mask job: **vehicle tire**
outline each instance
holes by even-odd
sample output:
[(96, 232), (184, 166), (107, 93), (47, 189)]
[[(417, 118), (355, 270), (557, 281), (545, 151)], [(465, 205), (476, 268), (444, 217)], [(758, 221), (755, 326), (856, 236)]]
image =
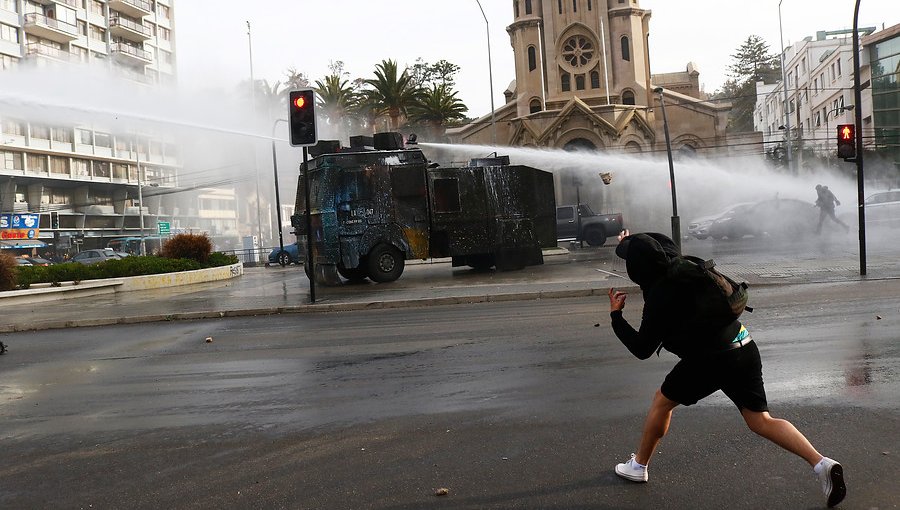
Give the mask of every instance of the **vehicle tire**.
[(295, 262), (293, 258), (285, 251), (280, 251), (277, 256), (277, 260), (279, 264), (283, 266), (287, 266)]
[(606, 239), (606, 235), (602, 228), (590, 228), (584, 232), (583, 237), (584, 241), (588, 243), (591, 246), (601, 246), (605, 244)]
[(366, 268), (362, 265), (355, 268), (347, 268), (342, 264), (337, 264), (337, 271), (340, 276), (351, 282), (357, 283), (365, 281), (367, 277), (367, 273)]
[(405, 263), (403, 254), (393, 246), (385, 244), (380, 244), (375, 246), (367, 256), (366, 265), (368, 277), (374, 281), (380, 283), (384, 283), (397, 280), (401, 275), (403, 271)]

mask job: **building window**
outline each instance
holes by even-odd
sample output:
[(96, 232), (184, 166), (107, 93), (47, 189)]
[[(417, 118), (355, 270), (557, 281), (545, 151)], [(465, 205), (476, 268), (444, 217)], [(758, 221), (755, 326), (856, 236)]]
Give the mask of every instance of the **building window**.
[(103, 8), (103, 3), (97, 0), (90, 0), (91, 4), (90, 5), (90, 13), (95, 15), (102, 16), (104, 15)]
[(835, 65), (833, 62), (830, 67), (830, 77), (832, 82), (836, 81), (835, 80)]
[(46, 126), (34, 124), (31, 127), (31, 134), (32, 138), (48, 140), (50, 139), (50, 128)]
[(86, 145), (93, 145), (92, 133), (90, 130), (80, 129), (76, 129), (76, 134), (78, 143)]
[(841, 61), (839, 57), (836, 61), (837, 69), (837, 76), (840, 77), (842, 73), (841, 66)]
[(99, 147), (103, 147), (110, 148), (112, 147), (112, 138), (110, 134), (97, 132), (95, 135), (95, 145)]
[(72, 162), (73, 173), (75, 176), (86, 177), (90, 175), (89, 168), (89, 161), (81, 159), (74, 159)]
[(629, 90), (625, 90), (622, 94), (622, 103), (626, 105), (635, 105), (635, 96), (633, 92)]
[(577, 12), (577, 0), (573, 0), (573, 12)]
[(525, 14), (528, 15), (532, 14), (532, 1), (530, 0), (525, 0)]
[(4, 134), (19, 136), (24, 136), (26, 131), (25, 124), (24, 122), (19, 121), (12, 119), (4, 119), (2, 125)]
[(558, 0), (558, 10), (559, 14), (562, 14), (563, 10), (563, 5), (562, 0)]
[(567, 73), (562, 73), (561, 78), (561, 89), (563, 92), (567, 92), (571, 90), (570, 75)]
[(72, 133), (71, 129), (57, 127), (53, 127), (51, 135), (53, 141), (68, 143), (72, 143)]
[(528, 65), (529, 71), (534, 71), (536, 68), (536, 50), (534, 46), (529, 46), (527, 51), (528, 59)]
[(530, 106), (529, 109), (530, 113), (536, 113), (542, 111), (541, 101), (538, 99), (534, 99), (530, 102)]
[(3, 152), (2, 155), (2, 162), (4, 170), (23, 170), (23, 157), (22, 153), (10, 152)]
[(19, 37), (18, 30), (16, 27), (9, 25), (0, 23), (0, 39), (12, 42), (18, 44), (19, 42)]
[(585, 78), (584, 74), (579, 74), (575, 76), (576, 88), (578, 90), (584, 90), (585, 88)]
[(47, 160), (46, 156), (32, 154), (28, 154), (27, 158), (28, 170), (35, 173), (47, 173)]
[(629, 39), (627, 36), (623, 36), (620, 41), (621, 43), (621, 47), (622, 59), (625, 61), (630, 61), (630, 48)]
[(591, 87), (592, 89), (596, 89), (600, 88), (600, 79), (599, 72), (597, 71), (593, 71), (590, 73)]
[(94, 177), (110, 178), (110, 169), (109, 162), (101, 161), (94, 161), (94, 171), (93, 173)]
[(9, 55), (0, 54), (0, 70), (4, 70), (13, 69), (18, 65), (18, 59)]
[(106, 31), (102, 28), (98, 26), (94, 25), (90, 25), (90, 38), (102, 42), (106, 42)]
[(160, 18), (166, 20), (170, 19), (170, 11), (169, 7), (164, 5), (160, 4), (157, 1), (157, 12)]
[(818, 93), (818, 78), (814, 78), (814, 93)]
[(50, 161), (50, 173), (69, 175), (69, 158), (63, 157), (51, 156)]
[(564, 59), (573, 67), (581, 67), (586, 65), (593, 59), (594, 53), (594, 49), (591, 41), (583, 36), (573, 36), (567, 40), (563, 47), (562, 54)]
[(520, 16), (519, 8), (519, 4), (518, 0), (515, 0), (514, 3), (514, 17), (517, 18)]
[(12, 12), (18, 12), (17, 8), (18, 0), (0, 0), (0, 8)]
[(592, 0), (587, 0), (587, 7), (588, 11), (591, 11), (592, 9)]

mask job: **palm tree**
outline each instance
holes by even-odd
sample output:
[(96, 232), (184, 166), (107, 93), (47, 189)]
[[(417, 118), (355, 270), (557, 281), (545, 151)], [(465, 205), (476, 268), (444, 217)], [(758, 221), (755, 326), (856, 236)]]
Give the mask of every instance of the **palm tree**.
[(357, 98), (357, 94), (353, 86), (350, 85), (348, 80), (342, 79), (338, 74), (333, 74), (325, 77), (324, 81), (316, 80), (315, 91), (318, 97), (318, 105), (322, 110), (326, 118), (333, 124), (341, 123), (348, 117), (356, 102)]
[(465, 119), (464, 113), (469, 110), (457, 96), (457, 92), (452, 90), (446, 85), (433, 84), (430, 89), (425, 90), (420, 97), (419, 102), (410, 108), (410, 116), (412, 120), (437, 128), (443, 127), (446, 123)]
[(409, 108), (417, 103), (421, 93), (419, 88), (415, 86), (412, 79), (406, 69), (400, 74), (396, 61), (388, 59), (377, 65), (374, 79), (365, 80), (365, 83), (371, 87), (371, 93), (367, 99), (373, 101), (373, 105), (379, 113), (388, 115), (391, 120), (391, 129), (398, 129), (400, 125), (400, 117), (408, 114)]

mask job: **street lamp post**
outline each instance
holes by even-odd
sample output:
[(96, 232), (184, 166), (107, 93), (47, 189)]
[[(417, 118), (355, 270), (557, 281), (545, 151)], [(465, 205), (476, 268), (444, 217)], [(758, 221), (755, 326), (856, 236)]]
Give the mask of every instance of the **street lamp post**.
[(275, 138), (275, 130), (279, 122), (287, 122), (287, 119), (276, 119), (273, 124), (272, 131), (271, 143), (273, 163), (274, 181), (276, 204), (278, 237), (280, 249), (278, 259), (279, 264), (283, 267), (286, 265), (284, 253), (284, 246), (280, 195), (277, 165)]
[(146, 251), (144, 227), (143, 199), (142, 190), (142, 182), (140, 160), (140, 145), (136, 143), (136, 162), (137, 170), (138, 192), (140, 236), (140, 255), (142, 256), (146, 255)]
[(783, 0), (779, 0), (778, 8), (780, 40), (781, 48), (781, 63), (782, 85), (784, 98), (784, 102), (783, 106), (785, 118), (787, 154), (787, 163), (789, 171), (793, 170), (792, 157), (792, 143), (790, 137), (791, 130), (788, 94), (785, 67), (786, 54), (784, 48), (782, 25), (781, 6)]
[(492, 74), (491, 49), (490, 48), (490, 38), (489, 23), (487, 18), (481, 5), (480, 0), (476, 0), (484, 18), (486, 25), (488, 58), (489, 70), (490, 98), (491, 96), (491, 118), (492, 138), (492, 142), (495, 147), (497, 143), (496, 132), (495, 117), (494, 96)]
[(833, 113), (848, 111), (852, 111), (855, 107), (855, 105), (848, 105), (841, 107), (835, 108), (826, 112), (825, 115), (826, 130), (829, 137), (831, 136), (830, 129), (828, 121), (828, 116)]
[(678, 215), (677, 206), (676, 186), (673, 161), (669, 131), (663, 93), (664, 91), (663, 87), (658, 87), (653, 90), (659, 94), (659, 101), (663, 115), (664, 131), (667, 152), (671, 191), (673, 213), (671, 219), (671, 223), (672, 237), (679, 250), (681, 249), (681, 238), (680, 219)]
[[(257, 157), (255, 147), (254, 148), (254, 155), (256, 186), (256, 200), (258, 231), (258, 244), (256, 248), (256, 253), (254, 253), (255, 262), (259, 262), (261, 250), (259, 249), (262, 242), (261, 200), (260, 197), (259, 168), (257, 162)], [(256, 111), (255, 94), (255, 84), (253, 66), (251, 26), (249, 20), (246, 21), (247, 29), (249, 56), (251, 103), (251, 112), (255, 115)]]

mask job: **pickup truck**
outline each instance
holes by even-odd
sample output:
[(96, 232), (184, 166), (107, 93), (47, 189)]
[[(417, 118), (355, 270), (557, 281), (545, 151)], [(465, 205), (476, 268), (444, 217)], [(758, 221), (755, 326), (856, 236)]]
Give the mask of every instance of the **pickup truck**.
[[(558, 241), (578, 240), (587, 242), (591, 246), (602, 246), (605, 242), (607, 237), (616, 235), (623, 230), (623, 218), (621, 213), (607, 214), (595, 214), (587, 204), (567, 205), (557, 206), (557, 235)], [(576, 217), (576, 208), (579, 213)]]

